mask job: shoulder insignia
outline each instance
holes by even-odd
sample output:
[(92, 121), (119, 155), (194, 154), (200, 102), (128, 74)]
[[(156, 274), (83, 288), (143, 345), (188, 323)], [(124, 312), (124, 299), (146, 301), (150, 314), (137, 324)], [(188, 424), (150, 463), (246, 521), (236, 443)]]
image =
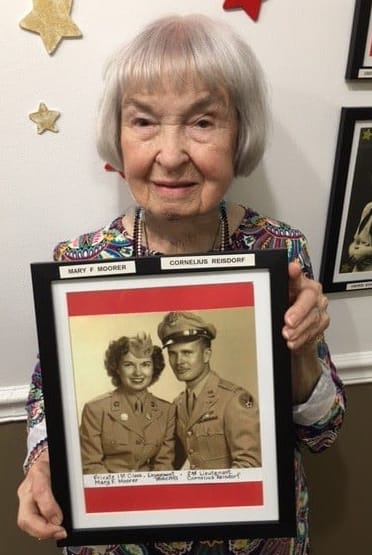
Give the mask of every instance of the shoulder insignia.
[(241, 393), (238, 399), (241, 406), (248, 409), (253, 408), (254, 404), (254, 401), (252, 396), (247, 392), (242, 392), (244, 393)]
[(227, 380), (221, 379), (220, 380), (219, 384), (218, 382), (218, 387), (220, 387), (226, 390), (234, 392), (239, 389), (241, 389), (240, 386), (237, 385)]

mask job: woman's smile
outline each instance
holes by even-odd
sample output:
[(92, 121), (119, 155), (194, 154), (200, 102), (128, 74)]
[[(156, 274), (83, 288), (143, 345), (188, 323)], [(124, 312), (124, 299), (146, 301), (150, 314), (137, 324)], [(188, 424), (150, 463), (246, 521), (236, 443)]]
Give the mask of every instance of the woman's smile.
[(160, 181), (156, 180), (151, 182), (152, 185), (157, 194), (166, 198), (173, 199), (181, 199), (184, 197), (188, 197), (189, 195), (194, 193), (198, 186), (198, 184), (194, 181), (176, 181), (172, 182), (168, 181)]

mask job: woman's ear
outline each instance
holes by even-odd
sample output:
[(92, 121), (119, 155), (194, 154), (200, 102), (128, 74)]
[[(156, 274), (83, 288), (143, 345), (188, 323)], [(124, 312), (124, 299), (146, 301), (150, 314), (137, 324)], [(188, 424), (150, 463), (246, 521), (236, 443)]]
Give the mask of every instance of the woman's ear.
[(118, 170), (117, 170), (110, 165), (109, 163), (105, 163), (104, 165), (104, 169), (107, 171), (112, 172), (116, 172), (120, 174), (123, 179), (125, 179), (125, 175), (122, 171)]

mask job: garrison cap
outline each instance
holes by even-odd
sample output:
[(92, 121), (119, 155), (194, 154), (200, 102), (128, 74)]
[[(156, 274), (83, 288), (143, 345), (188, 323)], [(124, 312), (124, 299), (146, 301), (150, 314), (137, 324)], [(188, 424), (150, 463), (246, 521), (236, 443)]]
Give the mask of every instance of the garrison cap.
[(206, 322), (199, 316), (191, 312), (170, 312), (165, 316), (163, 320), (158, 326), (158, 335), (163, 344), (163, 348), (173, 344), (193, 341), (203, 337), (213, 340), (216, 336), (216, 329), (214, 325)]
[(134, 337), (128, 337), (128, 350), (137, 358), (144, 358), (151, 357), (154, 349), (152, 343), (151, 336), (145, 332), (140, 332)]

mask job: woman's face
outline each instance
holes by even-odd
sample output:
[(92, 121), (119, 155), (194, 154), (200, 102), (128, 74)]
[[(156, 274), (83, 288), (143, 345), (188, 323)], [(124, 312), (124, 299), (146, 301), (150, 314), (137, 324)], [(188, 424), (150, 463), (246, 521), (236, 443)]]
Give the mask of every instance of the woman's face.
[(118, 370), (118, 374), (124, 389), (133, 393), (141, 391), (147, 388), (151, 384), (153, 376), (153, 362), (151, 357), (139, 358), (135, 357), (132, 353), (129, 352), (122, 356), (120, 365)]
[(182, 91), (175, 91), (165, 83), (164, 91), (151, 93), (136, 92), (123, 98), (122, 109), (121, 145), (124, 162), (124, 173), (137, 204), (155, 216), (169, 219), (206, 214), (215, 208), (230, 186), (233, 176), (233, 164), (237, 135), (237, 120), (235, 110), (231, 107), (227, 94), (223, 90), (211, 92), (201, 85), (197, 86), (186, 85)]

